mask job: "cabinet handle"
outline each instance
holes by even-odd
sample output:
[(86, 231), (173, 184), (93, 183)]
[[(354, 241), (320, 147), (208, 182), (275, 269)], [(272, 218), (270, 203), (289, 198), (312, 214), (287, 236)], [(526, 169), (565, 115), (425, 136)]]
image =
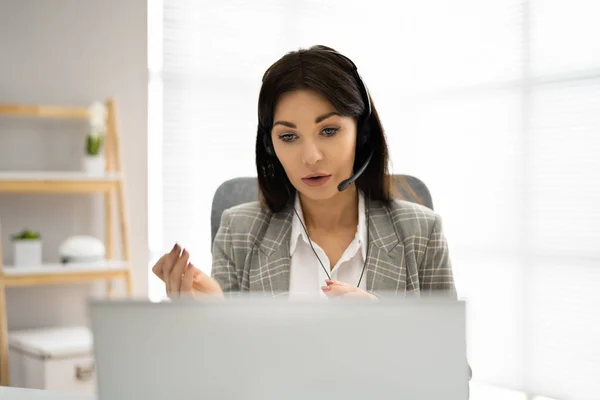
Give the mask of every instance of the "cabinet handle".
[(94, 365), (93, 364), (88, 367), (76, 366), (76, 376), (77, 380), (82, 381), (89, 381), (93, 376), (94, 369)]

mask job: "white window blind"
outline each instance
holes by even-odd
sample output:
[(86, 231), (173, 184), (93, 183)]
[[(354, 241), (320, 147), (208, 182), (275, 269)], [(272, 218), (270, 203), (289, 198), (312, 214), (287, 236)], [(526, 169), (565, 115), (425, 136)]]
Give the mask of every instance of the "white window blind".
[[(149, 228), (153, 260), (177, 241), (189, 248), (196, 266), (210, 273), (210, 208), (214, 191), (221, 182), (237, 176), (255, 176), (254, 157), (257, 99), (263, 71), (286, 52), (319, 43), (333, 47), (353, 58), (373, 97), (388, 135), (394, 173), (414, 175), (424, 181), (432, 192), (435, 209), (442, 215), (460, 295), (468, 301), (468, 349), (475, 380), (564, 400), (598, 399), (600, 391), (600, 168), (600, 4), (592, 0), (425, 0), (417, 2), (359, 1), (197, 1), (165, 0), (149, 2), (150, 134)], [(152, 277), (150, 295), (159, 298), (165, 289)]]

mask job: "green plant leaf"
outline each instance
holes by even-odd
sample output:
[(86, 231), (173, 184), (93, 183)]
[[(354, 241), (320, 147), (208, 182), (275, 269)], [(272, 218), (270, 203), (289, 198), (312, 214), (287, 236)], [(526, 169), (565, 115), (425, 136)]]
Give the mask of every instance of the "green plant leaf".
[(86, 154), (94, 156), (98, 155), (100, 153), (104, 140), (104, 136), (102, 135), (87, 135), (86, 144)]
[(20, 233), (12, 235), (12, 239), (15, 240), (36, 240), (41, 238), (41, 236), (39, 232), (34, 232), (28, 229), (23, 229)]

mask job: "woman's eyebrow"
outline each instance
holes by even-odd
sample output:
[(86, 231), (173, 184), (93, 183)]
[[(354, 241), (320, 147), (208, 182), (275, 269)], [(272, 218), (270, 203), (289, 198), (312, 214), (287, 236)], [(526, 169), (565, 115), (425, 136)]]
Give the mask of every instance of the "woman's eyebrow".
[(339, 113), (334, 111), (335, 112), (330, 112), (326, 114), (320, 116), (315, 119), (315, 123), (319, 123), (328, 118), (331, 116), (335, 115), (340, 116), (340, 114)]
[[(328, 118), (334, 115), (340, 116), (340, 114), (339, 113), (334, 111), (335, 112), (330, 112), (326, 114), (319, 116), (315, 119), (315, 123), (319, 123)], [(297, 128), (295, 124), (292, 123), (287, 121), (283, 121), (279, 120), (274, 123), (273, 126), (280, 125), (295, 129)]]
[(297, 128), (296, 125), (290, 122), (284, 121), (276, 121), (273, 125), (273, 127), (277, 125), (282, 125), (291, 128), (295, 129)]

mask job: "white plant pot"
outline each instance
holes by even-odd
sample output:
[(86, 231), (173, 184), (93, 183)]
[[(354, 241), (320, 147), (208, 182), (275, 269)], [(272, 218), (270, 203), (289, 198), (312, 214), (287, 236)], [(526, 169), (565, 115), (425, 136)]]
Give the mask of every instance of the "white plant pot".
[(99, 155), (95, 156), (85, 155), (82, 161), (82, 165), (84, 172), (91, 176), (102, 176), (105, 174), (106, 164), (104, 155)]
[(42, 241), (38, 239), (25, 239), (21, 240), (13, 240), (14, 248), (14, 266), (19, 267), (29, 267), (40, 266), (42, 263)]

